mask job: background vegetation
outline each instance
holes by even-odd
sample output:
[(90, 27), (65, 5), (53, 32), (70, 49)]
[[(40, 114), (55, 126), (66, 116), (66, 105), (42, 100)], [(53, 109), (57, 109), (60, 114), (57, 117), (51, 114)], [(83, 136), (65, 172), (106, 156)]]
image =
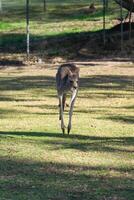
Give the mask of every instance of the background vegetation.
[[(103, 11), (102, 4), (101, 0), (95, 1), (95, 5), (96, 11), (92, 13), (89, 12), (89, 6), (93, 1), (63, 1), (56, 0), (50, 1), (46, 1), (47, 9), (44, 13), (43, 5), (43, 1), (30, 1), (30, 46), (31, 53), (42, 56), (45, 55), (44, 57), (51, 56), (61, 56), (66, 55), (66, 57), (69, 53), (74, 53), (74, 48), (70, 49), (73, 39), (75, 44), (79, 42), (78, 48), (75, 49), (75, 55), (79, 49), (88, 41), (90, 36), (91, 36), (95, 33), (96, 37), (96, 31), (102, 30), (103, 25), (102, 21), (103, 17)], [(0, 25), (1, 37), (0, 39), (1, 43), (1, 52), (10, 53), (24, 53), (26, 50), (25, 10), (25, 0), (18, 1), (14, 0), (9, 2), (4, 0), (3, 5), (3, 11), (1, 14), (1, 21)], [(110, 1), (108, 10), (106, 14), (106, 27), (107, 29), (119, 23), (118, 19), (120, 16), (120, 8), (114, 1)], [(72, 38), (71, 43), (65, 40), (67, 37)], [(63, 48), (58, 46), (59, 41), (61, 45), (63, 43)], [(122, 12), (125, 16), (126, 11)]]

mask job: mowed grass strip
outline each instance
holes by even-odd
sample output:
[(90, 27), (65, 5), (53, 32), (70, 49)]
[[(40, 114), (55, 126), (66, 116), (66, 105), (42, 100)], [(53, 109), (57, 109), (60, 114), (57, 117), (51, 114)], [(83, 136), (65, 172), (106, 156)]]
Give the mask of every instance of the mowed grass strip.
[[(58, 0), (51, 2), (47, 2), (47, 9), (45, 13), (43, 9), (43, 5), (42, 1), (34, 2), (30, 2), (30, 33), (39, 36), (51, 36), (56, 34), (60, 34), (73, 33), (85, 31), (96, 31), (102, 29), (103, 25), (103, 7), (102, 3), (98, 0), (95, 4), (96, 9), (93, 13), (89, 11), (89, 7), (90, 3), (87, 1), (83, 1), (79, 3), (75, 1), (65, 2), (61, 2)], [(10, 33), (20, 34), (25, 33), (25, 20), (25, 1), (19, 2), (15, 0), (11, 2), (6, 1), (2, 4), (3, 6), (3, 11), (0, 15), (1, 19), (0, 28), (0, 32), (4, 34), (12, 34)], [(117, 19), (119, 16), (120, 9), (118, 5), (113, 2), (109, 2), (109, 8), (106, 14), (106, 24), (107, 28), (111, 27), (115, 24), (117, 24)], [(125, 10), (124, 13), (124, 17), (126, 13)]]
[[(74, 111), (72, 130), (70, 136), (62, 135), (58, 118), (58, 102), (55, 87), (55, 76), (57, 67), (49, 66), (35, 66), (9, 67), (1, 68), (0, 73), (0, 150), (0, 199), (11, 199), (16, 200), (33, 199), (68, 199), (92, 199), (96, 200), (105, 199), (133, 200), (133, 154), (134, 150), (133, 146), (134, 126), (134, 114), (134, 69), (132, 64), (114, 63), (100, 62), (88, 65), (80, 64), (80, 88)], [(66, 108), (65, 117), (66, 125), (68, 120), (68, 108)]]

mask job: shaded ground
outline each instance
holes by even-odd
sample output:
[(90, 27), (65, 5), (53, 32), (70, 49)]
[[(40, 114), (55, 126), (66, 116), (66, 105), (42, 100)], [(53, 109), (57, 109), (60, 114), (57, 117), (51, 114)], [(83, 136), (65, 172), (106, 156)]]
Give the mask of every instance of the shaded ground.
[[(43, 60), (52, 60), (58, 57), (64, 60), (71, 59), (75, 60), (82, 59), (101, 59), (105, 57), (113, 59), (120, 57), (121, 58), (125, 58), (133, 60), (134, 32), (132, 31), (131, 35), (131, 39), (129, 39), (129, 33), (128, 29), (130, 24), (124, 24), (125, 31), (123, 36), (124, 40), (123, 46), (123, 50), (121, 53), (121, 45), (120, 24), (111, 29), (106, 31), (106, 42), (104, 47), (103, 38), (103, 31), (91, 32), (71, 33), (52, 36), (47, 37), (46, 39), (42, 36), (31, 36), (30, 53), (31, 51), (31, 61), (35, 62), (40, 58)], [(21, 54), (22, 59), (24, 60), (26, 49), (26, 35), (17, 33), (19, 34), (12, 33), (14, 34), (3, 34), (1, 41), (1, 58), (8, 60), (6, 56), (13, 54), (17, 56), (18, 53)], [(4, 61), (1, 61), (1, 65), (2, 63)], [(132, 26), (133, 29), (133, 23)]]
[[(25, 35), (20, 28), (15, 30), (16, 24), (10, 27), (6, 27), (8, 31), (0, 36), (0, 49), (1, 53), (0, 66), (0, 200), (32, 200), (82, 200), (133, 200), (134, 192), (134, 167), (133, 159), (134, 151), (134, 74), (133, 51), (133, 39), (128, 41), (128, 30), (124, 33), (125, 45), (125, 52), (120, 53), (120, 25), (106, 32), (107, 36), (105, 49), (103, 45), (103, 32), (94, 30), (85, 32), (88, 28), (87, 24), (83, 23), (84, 29), (82, 33), (78, 33), (75, 25), (69, 22), (66, 30), (71, 31), (67, 28), (71, 25), (71, 30), (75, 33), (66, 33), (59, 27), (60, 33), (49, 36), (43, 35), (46, 29), (41, 28), (42, 34), (38, 34), (37, 25), (33, 25), (35, 32), (31, 37), (32, 42), (30, 48), (32, 54), (30, 59), (31, 65), (25, 62), (26, 39)], [(72, 130), (70, 136), (62, 135), (58, 118), (58, 104), (55, 86), (55, 76), (58, 65), (66, 60), (69, 62), (74, 61), (80, 68), (80, 88), (74, 110)], [(86, 18), (88, 14), (82, 13), (86, 10), (76, 10), (73, 13), (70, 9), (70, 21), (79, 18)], [(59, 13), (55, 10), (50, 14), (53, 18), (57, 16), (56, 20), (62, 23), (63, 18), (69, 20), (68, 11), (65, 14)], [(68, 120), (68, 108), (65, 109), (65, 119), (66, 125)], [(98, 10), (97, 14), (98, 18), (102, 17), (102, 11)], [(50, 25), (48, 33), (53, 29), (54, 24)], [(37, 22), (37, 12), (33, 21)], [(94, 20), (95, 25), (101, 22)], [(83, 22), (79, 20), (77, 26)], [(46, 62), (41, 63), (39, 58)], [(16, 19), (16, 15), (13, 15), (13, 19)], [(21, 24), (22, 28), (24, 28), (24, 24)], [(32, 9), (34, 13), (37, 10)], [(18, 10), (19, 14), (22, 10)]]
[[(80, 61), (76, 63), (80, 68), (80, 88), (74, 110), (72, 130), (70, 136), (62, 135), (58, 118), (58, 104), (55, 87), (55, 76), (58, 65), (50, 64), (40, 64), (34, 66), (22, 65), (13, 61), (7, 65), (3, 62), (0, 68), (0, 199), (23, 200), (21, 199), (45, 200), (77, 200), (81, 199), (88, 200), (133, 200), (133, 177), (134, 131), (134, 67), (133, 62), (109, 61)], [(66, 108), (65, 116), (66, 124), (68, 119), (68, 108)]]
[[(0, 35), (0, 136), (0, 200), (32, 200), (123, 200), (133, 200), (134, 192), (133, 184), (134, 178), (133, 169), (134, 139), (134, 74), (133, 51), (133, 38), (129, 41), (128, 31), (124, 32), (125, 51), (120, 54), (120, 27), (119, 25), (112, 29), (106, 31), (106, 44), (105, 49), (103, 44), (102, 17), (102, 8), (98, 7), (97, 12), (90, 15), (87, 14), (87, 7), (68, 7), (64, 6), (65, 13), (60, 11), (63, 7), (56, 7), (48, 11), (52, 14), (47, 18), (42, 11), (40, 18), (39, 17), (40, 7), (31, 7), (32, 19), (31, 27), (33, 32), (30, 49), (31, 55), (29, 64), (26, 62), (25, 51), (26, 49), (25, 22), (21, 19), (24, 14), (19, 6), (16, 12), (15, 8), (4, 16), (8, 20), (1, 25), (4, 34)], [(55, 85), (55, 76), (58, 65), (64, 61), (70, 62), (74, 61), (80, 68), (80, 87), (74, 110), (72, 130), (70, 136), (62, 135), (58, 118), (58, 103)], [(107, 19), (112, 19), (119, 14), (110, 10), (110, 14)], [(68, 108), (65, 109), (65, 122), (67, 125), (68, 117)], [(108, 26), (111, 27), (118, 22), (114, 20), (109, 22)], [(17, 19), (21, 20), (17, 23), (12, 22)], [(9, 13), (14, 13), (11, 19)], [(42, 20), (47, 20), (48, 25)], [(55, 17), (55, 23), (52, 22)], [(43, 23), (39, 23), (41, 19)]]
[[(86, 166), (72, 165), (65, 163), (57, 163), (47, 162), (45, 163), (28, 161), (28, 162), (1, 158), (1, 165), (7, 166), (1, 169), (3, 174), (1, 180), (8, 179), (8, 185), (6, 182), (0, 186), (1, 190), (2, 198), (6, 197), (3, 195), (5, 190), (8, 190), (9, 192), (6, 196), (7, 200), (10, 196), (10, 199), (16, 198), (19, 199), (26, 199), (29, 193), (29, 199), (79, 199), (99, 199), (127, 199), (128, 195), (130, 200), (133, 199), (133, 188), (130, 177), (113, 177), (111, 176), (113, 172), (119, 174), (131, 173), (132, 169), (127, 169), (112, 167), (106, 168), (102, 166), (93, 167), (91, 166)], [(104, 170), (107, 175), (104, 175)], [(102, 194), (102, 189), (103, 191), (103, 197)], [(21, 196), (18, 195), (21, 194)]]
[[(124, 33), (123, 37), (124, 39), (123, 52), (121, 52), (121, 39), (120, 32), (121, 28), (119, 24), (120, 10), (119, 6), (113, 1), (109, 2), (109, 8), (106, 14), (106, 43), (104, 47), (103, 29), (102, 31), (103, 23), (103, 13), (102, 4), (99, 0), (95, 2), (95, 11), (90, 13), (89, 8), (89, 2), (87, 1), (78, 2), (74, 1), (63, 2), (59, 2), (59, 0), (56, 0), (52, 2), (47, 2), (47, 10), (45, 13), (43, 10), (43, 1), (35, 2), (36, 1), (30, 2), (30, 45), (31, 61), (36, 62), (40, 58), (44, 60), (52, 60), (58, 57), (64, 60), (71, 59), (75, 60), (78, 58), (102, 58), (105, 56), (113, 58), (114, 57), (128, 58), (133, 59), (133, 54), (134, 40), (133, 42), (134, 34), (132, 30), (131, 38), (129, 41), (129, 24), (127, 23), (123, 24)], [(0, 17), (1, 17), (0, 32), (0, 58), (7, 60), (9, 55), (16, 55), (13, 60), (21, 53), (21, 60), (25, 60), (26, 45), (25, 20), (24, 2), (15, 0), (9, 3), (6, 0), (3, 5), (3, 12)], [(133, 31), (134, 25), (132, 22), (131, 27)], [(123, 18), (126, 14), (125, 10), (123, 12)]]

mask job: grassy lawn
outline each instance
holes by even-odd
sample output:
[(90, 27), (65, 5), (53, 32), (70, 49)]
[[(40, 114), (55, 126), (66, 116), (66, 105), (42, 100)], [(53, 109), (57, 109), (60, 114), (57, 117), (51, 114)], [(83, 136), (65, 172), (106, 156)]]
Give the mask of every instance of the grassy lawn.
[[(77, 33), (85, 31), (86, 32), (90, 31), (90, 32), (99, 30), (103, 28), (102, 18), (103, 12), (102, 8), (102, 4), (99, 0), (95, 2), (96, 11), (93, 13), (88, 13), (89, 1), (79, 1), (79, 3), (76, 1), (62, 1), (57, 0), (53, 1), (47, 1), (47, 10), (45, 13), (43, 10), (43, 1), (30, 1), (30, 26), (31, 42), (33, 36), (37, 38), (41, 36), (45, 38), (49, 36), (64, 34), (71, 33)], [(25, 29), (25, 0), (18, 1), (14, 0), (10, 2), (6, 0), (3, 3), (3, 11), (0, 15), (0, 33), (4, 35), (0, 38), (0, 42), (2, 42), (2, 45), (11, 41), (11, 37), (13, 41), (12, 46), (14, 43), (18, 44), (18, 37), (21, 41), (21, 43), (25, 41), (25, 37), (22, 38), (22, 34), (25, 34), (26, 30)], [(116, 24), (115, 20), (119, 15), (119, 6), (112, 2), (110, 2), (109, 10), (106, 15), (106, 27), (109, 28)], [(7, 36), (6, 38), (3, 36)]]
[[(43, 10), (43, 6), (42, 1), (35, 2), (35, 1), (30, 2), (30, 22), (31, 20), (30, 27), (31, 33), (39, 36), (40, 35), (46, 36), (63, 33), (68, 33), (86, 31), (94, 31), (102, 29), (102, 18), (103, 12), (102, 5), (99, 0), (95, 2), (96, 11), (93, 13), (88, 13), (89, 2), (87, 1), (75, 2), (77, 1), (64, 1), (64, 3), (57, 0), (55, 1), (48, 1), (47, 6), (47, 10), (45, 13)], [(25, 32), (25, 1), (18, 1), (15, 0), (11, 2), (4, 1), (3, 6), (3, 12), (0, 16), (1, 20), (0, 27), (0, 31), (5, 34), (6, 33), (20, 33)], [(114, 23), (115, 18), (119, 17), (119, 7), (111, 1), (110, 4), (109, 9), (106, 15), (107, 24), (107, 28), (112, 27)]]
[[(89, 31), (93, 31), (101, 29), (103, 26), (102, 22), (103, 16), (103, 4), (98, 0), (95, 3), (95, 7), (96, 9), (94, 13), (88, 11), (89, 5), (93, 2), (85, 1), (65, 1), (55, 0), (47, 2), (47, 9), (44, 13), (43, 8), (43, 1), (42, 0), (38, 1), (30, 1), (30, 9), (31, 33), (36, 30), (35, 34), (42, 35), (48, 35), (56, 33), (70, 32), (74, 31), (72, 29), (81, 27), (81, 31), (85, 31), (85, 29)], [(3, 3), (3, 11), (0, 15), (1, 22), (0, 25), (0, 31), (6, 32), (18, 32), (22, 33), (22, 28), (25, 32), (25, 0), (20, 1), (14, 0), (10, 2), (6, 0)], [(113, 1), (109, 2), (109, 7), (106, 13), (106, 19), (107, 23), (106, 24), (107, 28), (112, 27), (113, 25), (113, 21), (120, 17), (120, 7)], [(54, 23), (54, 27), (53, 31), (49, 30), (49, 25), (51, 30), (52, 27)], [(126, 15), (126, 11), (124, 9), (123, 13), (124, 17)], [(82, 26), (83, 22), (86, 22), (83, 27)], [(63, 27), (62, 30), (58, 27)], [(64, 24), (61, 26), (61, 22)], [(74, 26), (72, 28), (70, 24)]]
[[(134, 150), (133, 146), (134, 126), (134, 65), (130, 63), (98, 62), (90, 62), (90, 63), (80, 64), (81, 71), (80, 88), (74, 111), (72, 130), (70, 136), (63, 136), (61, 132), (58, 117), (58, 102), (56, 97), (55, 82), (55, 75), (57, 67), (49, 65), (43, 66), (15, 66), (1, 67), (0, 72), (0, 200), (36, 200), (40, 199), (59, 200), (92, 200), (133, 200), (133, 154)], [(67, 113), (68, 109), (66, 107), (65, 118), (67, 123), (68, 117)]]
[[(86, 0), (82, 1), (71, 0), (63, 1), (57, 0), (47, 1), (47, 10), (45, 13), (43, 10), (43, 1), (39, 0), (38, 2), (33, 0), (34, 1), (30, 1), (30, 45), (31, 61), (33, 57), (39, 57), (45, 60), (58, 56), (64, 59), (73, 58), (79, 56), (80, 49), (86, 45), (88, 41), (92, 41), (89, 46), (91, 45), (87, 52), (88, 55), (97, 54), (92, 52), (92, 46), (101, 46), (102, 48), (98, 54), (106, 55), (103, 50), (103, 35), (101, 31), (103, 26), (103, 15), (102, 2), (99, 0), (95, 1), (95, 12), (91, 13), (90, 14), (88, 10), (90, 2)], [(0, 14), (0, 56), (6, 57), (10, 54), (21, 54), (22, 59), (25, 59), (26, 47), (26, 30), (25, 7), (25, 0), (16, 0), (10, 1), (6, 0), (2, 2), (3, 10)], [(120, 17), (120, 8), (114, 1), (110, 1), (108, 10), (106, 13), (106, 29), (108, 30), (116, 25), (120, 22), (116, 19)], [(112, 49), (116, 46), (120, 53), (120, 35), (117, 43), (113, 44), (114, 34), (107, 31), (106, 36), (106, 43), (110, 41), (111, 45), (106, 45), (106, 49)], [(130, 56), (129, 50), (131, 45), (129, 43), (127, 48), (125, 45), (126, 55)], [(126, 11), (123, 11), (123, 15), (126, 16)], [(113, 54), (109, 51), (109, 55)], [(115, 56), (118, 56), (117, 53), (115, 53)], [(133, 41), (129, 42), (133, 44)], [(125, 43), (127, 43), (125, 39)]]
[[(3, 11), (0, 15), (0, 43), (2, 56), (0, 62), (5, 66), (0, 66), (0, 200), (111, 200), (133, 200), (134, 193), (133, 182), (133, 177), (134, 129), (134, 63), (122, 62), (118, 63), (105, 61), (97, 62), (80, 63), (80, 89), (74, 110), (72, 131), (70, 135), (62, 135), (58, 118), (58, 104), (55, 87), (55, 77), (57, 66), (51, 64), (49, 65), (25, 66), (20, 63), (18, 53), (24, 53), (26, 46), (24, 0), (16, 0), (10, 1), (5, 0), (3, 3)], [(100, 0), (96, 1), (96, 12), (91, 14), (87, 13), (89, 1), (85, 0), (78, 1), (79, 3), (74, 0), (64, 0), (66, 1), (55, 0), (47, 1), (47, 12), (43, 12), (42, 0), (32, 0), (30, 6), (30, 39), (31, 41), (30, 52), (48, 57), (58, 56), (63, 59), (78, 51), (82, 45), (92, 38), (88, 37), (97, 31), (102, 29), (102, 5), (100, 5)], [(105, 27), (109, 28), (116, 24), (115, 20), (119, 15), (119, 9), (111, 0), (109, 10), (106, 16), (107, 23)], [(66, 125), (68, 120), (68, 108), (66, 108), (65, 117)], [(7, 55), (11, 53), (16, 53), (14, 55)]]

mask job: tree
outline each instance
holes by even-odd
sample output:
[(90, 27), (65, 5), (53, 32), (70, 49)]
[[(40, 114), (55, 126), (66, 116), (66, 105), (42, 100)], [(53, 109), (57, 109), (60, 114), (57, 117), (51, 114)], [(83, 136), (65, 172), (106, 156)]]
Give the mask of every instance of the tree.
[(44, 6), (43, 7), (45, 13), (46, 10), (46, 0), (43, 0)]
[(134, 0), (115, 0), (116, 3), (120, 5), (123, 5), (121, 6), (129, 11), (134, 12)]
[(116, 4), (117, 3), (122, 7), (128, 10), (128, 13), (126, 17), (125, 18), (126, 21), (126, 18), (129, 18), (129, 37), (131, 40), (131, 30), (132, 32), (131, 27), (131, 20), (132, 14), (134, 11), (134, 0), (115, 0)]

